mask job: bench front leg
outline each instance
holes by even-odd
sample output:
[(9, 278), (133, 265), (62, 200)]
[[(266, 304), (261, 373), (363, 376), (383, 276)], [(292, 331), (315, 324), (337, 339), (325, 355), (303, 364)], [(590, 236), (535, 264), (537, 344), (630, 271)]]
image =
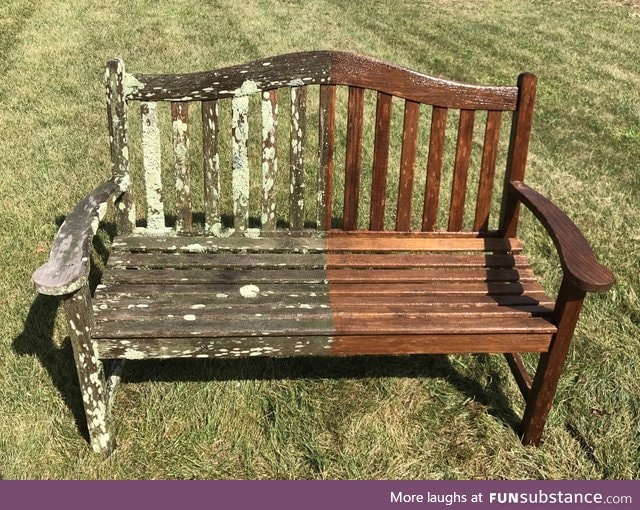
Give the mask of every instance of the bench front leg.
[(93, 311), (91, 305), (91, 297), (89, 288), (87, 283), (77, 291), (64, 297), (64, 305), (81, 392), (92, 450), (105, 456), (110, 454), (115, 447), (115, 439), (111, 425), (109, 398), (104, 369), (91, 338), (91, 332), (93, 328)]
[(561, 285), (554, 311), (554, 322), (557, 326), (557, 331), (551, 341), (549, 351), (541, 355), (530, 391), (528, 394), (525, 412), (521, 423), (520, 434), (523, 444), (536, 446), (540, 443), (547, 417), (549, 413), (563, 367), (567, 356), (574, 331), (582, 306), (585, 295), (585, 291), (579, 289), (565, 278)]

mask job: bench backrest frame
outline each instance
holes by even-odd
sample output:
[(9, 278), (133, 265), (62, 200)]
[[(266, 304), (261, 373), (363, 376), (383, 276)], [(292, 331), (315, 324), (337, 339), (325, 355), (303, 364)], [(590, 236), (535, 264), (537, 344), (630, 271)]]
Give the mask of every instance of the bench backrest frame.
[[(363, 130), (364, 92), (368, 89), (376, 92), (376, 111), (369, 230), (383, 230), (387, 191), (388, 154), (392, 97), (405, 100), (395, 231), (411, 231), (411, 201), (414, 185), (420, 104), (432, 105), (422, 231), (435, 232), (442, 166), (445, 125), (449, 109), (460, 110), (447, 232), (462, 232), (475, 113), (480, 110), (487, 111), (479, 184), (472, 231), (478, 235), (515, 236), (518, 222), (518, 202), (504, 191), (498, 230), (488, 230), (502, 112), (513, 112), (504, 184), (524, 180), (536, 85), (536, 76), (526, 73), (519, 75), (517, 86), (489, 86), (473, 85), (436, 78), (373, 59), (342, 52), (318, 51), (287, 54), (208, 72), (169, 75), (126, 73), (121, 59), (109, 60), (105, 74), (113, 178), (130, 183), (127, 107), (129, 101), (141, 102), (142, 144), (147, 202), (147, 233), (166, 233), (160, 170), (160, 143), (156, 107), (157, 101), (170, 101), (176, 187), (176, 231), (189, 233), (193, 230), (189, 157), (189, 102), (201, 101), (205, 213), (205, 231), (213, 235), (225, 235), (220, 214), (220, 188), (218, 99), (232, 98), (232, 128), (233, 230), (236, 234), (249, 234), (249, 173), (247, 155), (249, 95), (261, 93), (262, 135), (262, 185), (260, 233), (276, 231), (275, 189), (278, 88), (291, 87), (289, 227), (292, 232), (304, 229), (304, 143), (306, 132), (307, 91), (310, 85), (319, 85), (319, 169), (317, 177), (317, 230), (332, 229), (332, 216), (336, 90), (338, 86), (348, 87), (347, 128), (344, 197), (341, 230), (357, 230)], [(130, 191), (117, 200), (118, 233), (130, 233), (136, 229), (136, 212)]]

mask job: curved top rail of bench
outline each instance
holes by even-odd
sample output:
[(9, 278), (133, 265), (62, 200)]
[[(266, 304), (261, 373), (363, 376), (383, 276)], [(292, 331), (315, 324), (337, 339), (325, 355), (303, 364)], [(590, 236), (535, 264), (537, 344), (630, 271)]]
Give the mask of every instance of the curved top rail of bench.
[(124, 74), (124, 92), (127, 99), (147, 101), (167, 100), (172, 101), (210, 100), (247, 95), (258, 91), (290, 86), (318, 84), (344, 85), (371, 89), (413, 101), (446, 108), (513, 111), (517, 108), (518, 90), (517, 86), (487, 86), (462, 83), (429, 76), (408, 69), (371, 58), (339, 51), (310, 51), (281, 55), (211, 71), (182, 74)]

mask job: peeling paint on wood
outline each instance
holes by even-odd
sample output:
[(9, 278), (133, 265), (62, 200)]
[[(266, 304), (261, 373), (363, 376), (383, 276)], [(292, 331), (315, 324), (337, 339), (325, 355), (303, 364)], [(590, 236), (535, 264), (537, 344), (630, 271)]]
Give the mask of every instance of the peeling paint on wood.
[[(128, 141), (127, 129), (127, 104), (124, 93), (124, 77), (125, 73), (123, 60), (115, 59), (107, 62), (105, 74), (105, 83), (108, 119), (112, 175), (115, 180), (127, 181), (130, 179)], [(135, 205), (132, 200), (131, 193), (127, 191), (117, 198), (116, 207), (116, 219), (118, 232), (122, 234), (131, 233), (135, 227), (136, 220)]]
[(220, 215), (220, 165), (218, 148), (219, 144), (219, 114), (217, 101), (202, 101), (202, 108), (203, 144), (203, 160), (205, 191), (205, 232), (212, 234), (217, 236), (221, 234), (222, 226)]
[(174, 156), (174, 163), (176, 183), (176, 203), (178, 216), (176, 223), (176, 230), (187, 232), (192, 231), (191, 179), (189, 159), (188, 155), (189, 147), (188, 112), (188, 103), (176, 102), (171, 104), (172, 125)]
[(243, 95), (238, 97), (234, 97), (232, 101), (232, 177), (233, 199), (234, 225), (235, 230), (239, 233), (244, 233), (248, 227), (249, 211), (249, 173), (247, 152), (248, 134), (248, 109), (249, 99), (247, 95)]
[(263, 231), (272, 231), (276, 229), (276, 193), (275, 184), (277, 176), (277, 112), (278, 108), (277, 95), (277, 89), (269, 92), (263, 92), (262, 97), (262, 200), (261, 226)]
[(64, 298), (64, 304), (75, 361), (90, 438), (92, 448), (95, 452), (107, 455), (116, 447), (107, 403), (108, 399), (106, 381), (102, 364), (98, 358), (96, 345), (91, 338), (92, 319), (91, 298), (88, 286), (86, 285), (78, 291)]
[(165, 227), (164, 208), (162, 192), (161, 163), (161, 153), (160, 132), (158, 124), (156, 102), (142, 102), (141, 107), (142, 135), (142, 148), (147, 207), (147, 228), (151, 231), (163, 231)]
[(307, 87), (291, 87), (291, 131), (290, 170), (290, 228), (293, 230), (301, 230), (304, 225), (304, 191), (305, 187), (304, 178), (304, 147), (306, 132), (306, 107)]

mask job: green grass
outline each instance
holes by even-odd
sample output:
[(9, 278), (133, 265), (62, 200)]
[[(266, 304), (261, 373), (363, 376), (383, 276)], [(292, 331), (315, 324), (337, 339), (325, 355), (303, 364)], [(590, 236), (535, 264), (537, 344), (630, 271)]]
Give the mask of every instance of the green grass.
[[(185, 2), (7, 0), (0, 8), (0, 268), (0, 478), (638, 478), (640, 474), (640, 302), (640, 222), (638, 165), (640, 161), (640, 6), (635, 1), (513, 2), (451, 0), (408, 2), (370, 2), (368, 8), (343, 0), (313, 2)], [(46, 259), (57, 223), (86, 192), (110, 174), (102, 84), (103, 64), (109, 56), (123, 56), (129, 69), (149, 72), (192, 71), (218, 67), (285, 52), (323, 48), (356, 51), (429, 73), (463, 81), (511, 84), (520, 71), (530, 70), (539, 76), (537, 108), (526, 179), (569, 213), (591, 242), (599, 258), (615, 272), (618, 284), (609, 293), (588, 297), (541, 448), (522, 448), (511, 427), (523, 410), (518, 391), (501, 356), (420, 357), (412, 359), (245, 361), (219, 363), (145, 362), (129, 365), (114, 408), (120, 449), (107, 461), (91, 454), (74, 421), (80, 402), (68, 339), (55, 301), (37, 298), (29, 279), (33, 270)], [(530, 215), (524, 215), (520, 234), (548, 289), (556, 289), (560, 276), (557, 259), (545, 233)], [(424, 146), (416, 181), (424, 182)], [(310, 100), (311, 126), (318, 117)], [(401, 122), (401, 109), (397, 108), (395, 126)], [(370, 162), (370, 149), (365, 149), (364, 162)], [(420, 126), (428, 126), (426, 109)], [(397, 162), (398, 141), (391, 153)]]

